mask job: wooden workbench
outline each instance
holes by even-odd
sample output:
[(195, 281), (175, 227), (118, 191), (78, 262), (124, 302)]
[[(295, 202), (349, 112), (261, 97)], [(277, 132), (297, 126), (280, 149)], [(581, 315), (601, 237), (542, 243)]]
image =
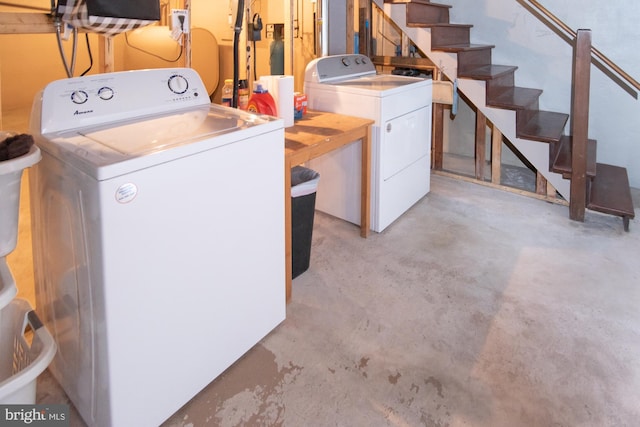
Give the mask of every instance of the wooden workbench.
[(298, 165), (356, 141), (362, 141), (361, 210), (360, 235), (365, 238), (369, 235), (370, 223), (370, 185), (371, 163), (371, 130), (372, 120), (323, 112), (309, 111), (302, 119), (296, 120), (294, 126), (285, 129), (285, 236), (286, 300), (290, 301), (292, 290), (292, 247), (291, 216), (291, 168)]

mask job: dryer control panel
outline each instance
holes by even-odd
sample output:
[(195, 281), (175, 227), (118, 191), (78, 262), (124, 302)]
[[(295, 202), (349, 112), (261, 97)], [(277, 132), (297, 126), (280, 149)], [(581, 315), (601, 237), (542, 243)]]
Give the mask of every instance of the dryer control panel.
[(36, 106), (41, 105), (40, 118), (41, 134), (48, 134), (117, 123), (122, 121), (172, 112), (178, 110), (211, 104), (205, 85), (197, 72), (189, 68), (166, 68), (160, 69), (139, 70), (91, 75), (55, 81), (46, 86), (41, 96), (42, 102), (35, 102)]
[(336, 55), (317, 58), (309, 62), (305, 71), (305, 82), (311, 82), (322, 83), (376, 74), (376, 70), (375, 66), (367, 56), (359, 54), (348, 54), (346, 55)]

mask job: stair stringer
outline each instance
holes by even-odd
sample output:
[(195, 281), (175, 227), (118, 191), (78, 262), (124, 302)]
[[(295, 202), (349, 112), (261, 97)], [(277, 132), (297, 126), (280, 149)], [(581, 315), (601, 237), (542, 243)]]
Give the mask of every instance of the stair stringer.
[[(516, 116), (515, 111), (490, 107), (486, 106), (486, 85), (484, 81), (461, 78), (457, 81), (458, 90), (466, 96), (501, 132), (512, 144), (554, 187), (560, 195), (568, 201), (570, 200), (570, 182), (562, 177), (562, 175), (549, 171), (549, 151), (550, 147), (548, 143), (518, 138), (516, 134)], [(431, 50), (431, 32), (429, 28), (410, 27), (406, 26), (406, 10), (404, 4), (383, 3), (383, 0), (373, 0), (385, 13), (434, 64), (439, 67), (445, 76), (453, 82), (457, 77), (457, 54)]]

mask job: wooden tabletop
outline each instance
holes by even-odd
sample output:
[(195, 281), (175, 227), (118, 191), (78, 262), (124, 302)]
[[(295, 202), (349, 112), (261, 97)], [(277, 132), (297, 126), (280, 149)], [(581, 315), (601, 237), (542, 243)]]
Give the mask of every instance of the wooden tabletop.
[(290, 164), (294, 166), (331, 151), (341, 146), (354, 134), (360, 135), (346, 142), (350, 142), (360, 138), (362, 130), (374, 123), (373, 120), (324, 112), (309, 111), (303, 118), (295, 121), (295, 125), (285, 129), (285, 156)]

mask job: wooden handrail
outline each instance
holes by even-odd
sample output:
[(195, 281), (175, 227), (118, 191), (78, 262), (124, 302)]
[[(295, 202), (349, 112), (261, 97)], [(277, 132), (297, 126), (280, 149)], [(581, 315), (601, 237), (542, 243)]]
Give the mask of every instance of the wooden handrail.
[[(516, 0), (521, 4), (525, 6), (529, 5), (545, 16), (559, 28), (571, 37), (572, 41), (576, 39), (577, 33), (542, 5), (536, 0)], [(640, 91), (640, 83), (613, 62), (607, 57), (594, 47), (592, 45), (591, 50), (592, 54), (596, 57), (610, 69), (614, 71), (614, 72), (637, 90)], [(635, 98), (638, 99), (638, 92), (626, 90)]]

